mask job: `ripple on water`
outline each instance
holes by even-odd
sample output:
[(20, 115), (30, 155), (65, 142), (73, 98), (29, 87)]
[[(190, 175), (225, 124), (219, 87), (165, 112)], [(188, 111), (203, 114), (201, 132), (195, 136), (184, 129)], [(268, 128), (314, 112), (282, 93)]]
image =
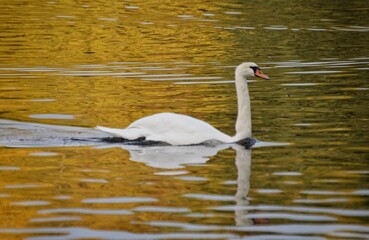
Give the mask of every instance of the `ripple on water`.
[(15, 202), (11, 202), (11, 205), (28, 206), (41, 206), (48, 205), (51, 203), (47, 201), (35, 200), (31, 200), (33, 201), (23, 201)]
[(359, 174), (368, 174), (369, 176), (369, 171), (367, 170), (361, 170), (357, 171), (349, 171), (346, 173)]
[(276, 194), (281, 193), (284, 191), (277, 189), (255, 189), (256, 192), (264, 194)]
[(50, 214), (69, 213), (85, 214), (98, 215), (128, 215), (132, 214), (132, 212), (128, 210), (122, 209), (112, 209), (114, 210), (108, 209), (100, 209), (80, 208), (54, 208), (52, 209), (47, 209), (39, 210), (38, 213), (41, 214)]
[(225, 181), (221, 184), (228, 185), (236, 185), (239, 183), (237, 181), (233, 180), (229, 180)]
[(188, 77), (194, 75), (192, 74), (145, 74), (147, 75), (143, 75), (131, 76), (131, 78), (144, 78), (142, 77), (149, 78), (161, 78), (166, 77), (170, 78), (179, 77)]
[(296, 199), (292, 201), (295, 203), (313, 204), (322, 203), (329, 203), (342, 202), (346, 202), (349, 200), (346, 198), (326, 198), (324, 199)]
[(64, 114), (33, 114), (28, 116), (31, 118), (38, 119), (58, 119), (71, 120), (75, 119), (74, 115)]
[(281, 84), (281, 86), (285, 86), (298, 87), (314, 86), (319, 85), (316, 83), (284, 83), (286, 84)]
[(316, 215), (302, 214), (282, 213), (261, 212), (259, 213), (249, 213), (243, 217), (250, 219), (285, 219), (289, 220), (306, 221), (335, 221), (336, 219), (335, 217)]
[(56, 75), (65, 76), (86, 77), (103, 76), (123, 77), (138, 75), (144, 74), (144, 72), (120, 72), (102, 71), (94, 71), (90, 70), (92, 71), (67, 71)]
[(21, 170), (21, 168), (20, 167), (12, 166), (0, 166), (0, 171), (14, 171)]
[(300, 183), (297, 181), (283, 181), (284, 184), (291, 185), (296, 185)]
[(242, 13), (243, 12), (233, 11), (228, 11), (224, 12), (224, 14), (231, 15), (241, 15)]
[(235, 199), (235, 197), (234, 196), (222, 195), (209, 194), (205, 194), (187, 193), (189, 194), (185, 194), (182, 196), (189, 198), (193, 198), (203, 200), (220, 201), (234, 201)]
[(328, 29), (324, 28), (308, 28), (305, 30), (312, 31), (328, 31)]
[[(226, 80), (224, 81), (190, 81), (180, 82), (176, 82), (173, 84), (182, 85), (187, 85), (208, 84), (228, 84), (236, 82), (233, 80)], [(249, 80), (248, 82), (250, 82)]]
[(79, 221), (83, 219), (81, 217), (73, 216), (58, 216), (60, 217), (56, 217), (38, 218), (34, 218), (30, 219), (30, 222), (40, 223), (53, 222), (58, 222), (75, 221)]
[(292, 172), (274, 172), (273, 175), (284, 176), (300, 176), (303, 174), (299, 172), (294, 172), (290, 171)]
[(234, 28), (244, 30), (255, 30), (256, 28), (255, 27), (243, 26), (237, 26)]
[(260, 232), (286, 234), (326, 234), (331, 235), (332, 233), (349, 232), (354, 231), (352, 232), (369, 233), (369, 227), (365, 226), (358, 225), (352, 224), (321, 224), (323, 223), (315, 224), (293, 224), (259, 225), (235, 226), (213, 225), (183, 223), (183, 222), (156, 221), (155, 221), (140, 223), (143, 224), (158, 227), (169, 227), (180, 228), (187, 231), (202, 231), (223, 230), (243, 232), (253, 232), (257, 233)]
[(338, 191), (324, 190), (306, 190), (299, 192), (303, 194), (314, 195), (348, 195), (351, 193), (349, 192)]
[(324, 237), (317, 237), (305, 236), (293, 235), (291, 234), (287, 235), (275, 233), (270, 235), (265, 234), (261, 234), (256, 236), (249, 236), (248, 235), (247, 240), (326, 240), (326, 238)]
[(14, 189), (20, 188), (18, 189), (27, 188), (38, 188), (44, 186), (40, 184), (8, 184), (10, 185), (4, 185), (6, 186), (3, 188)]
[(221, 217), (225, 217), (225, 216), (221, 214), (205, 213), (188, 213), (190, 214), (186, 214), (183, 216), (194, 218), (210, 218)]
[(34, 153), (30, 153), (29, 156), (36, 156), (47, 157), (60, 155), (58, 153), (54, 152), (32, 152)]
[(108, 181), (104, 179), (90, 178), (83, 178), (78, 180), (81, 182), (92, 183), (108, 183)]
[(96, 173), (108, 173), (112, 172), (110, 170), (100, 169), (89, 169), (85, 168), (80, 170), (81, 172)]
[(1, 70), (10, 71), (26, 72), (30, 72), (34, 73), (39, 72), (44, 72), (46, 73), (51, 72), (55, 72), (63, 70), (62, 68), (53, 68), (44, 66), (42, 67), (24, 68), (0, 68), (0, 72)]
[[(237, 235), (225, 233), (203, 233), (199, 232), (193, 233), (188, 233), (184, 232), (174, 233), (133, 233), (125, 231), (111, 230), (96, 230), (87, 228), (71, 227), (48, 227), (50, 228), (43, 227), (38, 228), (8, 228), (0, 229), (0, 233), (17, 234), (40, 234), (44, 235), (46, 234), (50, 235), (45, 238), (49, 240), (50, 236), (58, 235), (62, 235), (63, 239), (106, 239), (108, 235), (110, 239), (117, 239), (134, 240), (141, 239), (139, 240), (170, 239), (236, 239)], [(37, 237), (37, 239), (41, 239), (41, 237)]]
[(320, 70), (322, 71), (303, 71), (289, 72), (285, 73), (288, 74), (300, 74), (298, 75), (307, 74), (328, 74), (341, 73), (344, 71), (332, 71), (324, 70), (326, 71)]
[(38, 99), (31, 99), (27, 101), (34, 102), (53, 102), (57, 100), (53, 98), (40, 98)]
[(329, 68), (336, 67), (346, 67), (354, 65), (359, 65), (366, 64), (366, 62), (358, 61), (340, 61), (335, 58), (329, 58), (325, 59), (321, 59), (321, 60), (325, 60), (327, 61), (306, 62), (297, 61), (279, 62), (268, 62), (265, 64), (271, 65), (275, 65), (276, 68), (294, 68), (317, 67), (320, 69), (317, 71), (311, 71), (291, 72), (287, 72), (287, 74), (318, 74), (342, 72), (343, 71), (320, 70), (323, 67)]
[(153, 174), (158, 175), (170, 175), (168, 176), (173, 175), (183, 175), (188, 173), (188, 171), (159, 171), (161, 172), (156, 172)]
[(115, 22), (119, 19), (115, 18), (98, 18), (98, 20), (104, 21)]
[(233, 211), (237, 210), (260, 211), (292, 211), (296, 212), (317, 213), (321, 213), (338, 215), (342, 216), (369, 217), (369, 210), (363, 209), (349, 209), (329, 208), (317, 207), (295, 206), (290, 206), (264, 205), (251, 205), (245, 206), (227, 205), (223, 205), (225, 206), (209, 207), (209, 209), (221, 211)]
[(134, 10), (139, 9), (139, 6), (136, 6), (133, 5), (129, 6), (125, 6), (126, 9), (130, 9)]
[(65, 195), (57, 195), (59, 196), (54, 196), (54, 199), (59, 200), (68, 200), (73, 199), (73, 197)]
[(212, 80), (221, 79), (224, 77), (175, 77), (161, 78), (157, 77), (153, 78), (152, 77), (150, 78), (142, 78), (142, 80), (155, 81), (180, 81), (187, 80), (185, 81), (200, 80)]
[(89, 203), (100, 204), (109, 203), (107, 204), (116, 203), (135, 203), (150, 202), (154, 202), (159, 201), (155, 198), (147, 197), (114, 197), (110, 198), (99, 198), (85, 199), (80, 202), (85, 203)]
[(153, 212), (170, 213), (186, 213), (191, 211), (187, 208), (171, 207), (147, 206), (141, 206), (132, 209), (130, 210), (137, 212)]
[(268, 27), (264, 27), (264, 29), (271, 30), (288, 30), (288, 27), (282, 26), (270, 26)]
[(184, 181), (208, 181), (208, 179), (203, 177), (193, 176), (180, 176), (182, 177), (178, 177), (176, 178)]
[(364, 195), (369, 196), (369, 189), (361, 189), (359, 190), (353, 191), (352, 194), (357, 195)]
[(297, 126), (305, 127), (312, 126), (315, 124), (309, 123), (297, 123), (292, 125)]

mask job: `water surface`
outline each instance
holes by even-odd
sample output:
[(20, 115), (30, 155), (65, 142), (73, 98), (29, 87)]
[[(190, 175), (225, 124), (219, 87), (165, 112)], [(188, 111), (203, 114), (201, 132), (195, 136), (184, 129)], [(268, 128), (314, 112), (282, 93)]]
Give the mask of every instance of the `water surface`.
[[(5, 239), (243, 239), (369, 239), (368, 130), (369, 28), (368, 5), (366, 1), (258, 1), (248, 2), (232, 0), (228, 1), (110, 1), (0, 1), (0, 138), (2, 142), (0, 168), (0, 236)], [(263, 142), (250, 150), (239, 146), (143, 147), (108, 144), (73, 144), (64, 136), (79, 134), (83, 136), (100, 135), (91, 128), (97, 125), (123, 128), (136, 119), (155, 113), (167, 111), (182, 113), (203, 119), (226, 133), (233, 134), (236, 115), (236, 101), (233, 71), (243, 61), (255, 61), (272, 80), (266, 81), (251, 78), (249, 85), (252, 104), (253, 136)]]

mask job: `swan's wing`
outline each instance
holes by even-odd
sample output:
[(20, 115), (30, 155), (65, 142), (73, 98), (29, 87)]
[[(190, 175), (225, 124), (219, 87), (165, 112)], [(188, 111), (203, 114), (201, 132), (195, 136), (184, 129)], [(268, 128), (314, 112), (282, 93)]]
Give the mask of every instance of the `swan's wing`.
[(161, 113), (142, 118), (134, 122), (125, 129), (116, 129), (97, 126), (97, 129), (111, 134), (115, 136), (122, 137), (131, 140), (137, 139), (144, 136), (147, 140), (165, 142), (174, 145), (185, 145), (202, 143), (206, 141), (216, 141), (228, 143), (232, 141), (231, 137), (221, 132), (207, 123), (203, 121), (184, 115), (172, 113)]
[(221, 132), (209, 124), (203, 121), (184, 115), (172, 113), (161, 113), (139, 119), (131, 124), (127, 129), (140, 129), (145, 136), (147, 140), (167, 142), (172, 145), (185, 145), (202, 143), (202, 142), (215, 140), (222, 142), (231, 142), (231, 138), (227, 135)]

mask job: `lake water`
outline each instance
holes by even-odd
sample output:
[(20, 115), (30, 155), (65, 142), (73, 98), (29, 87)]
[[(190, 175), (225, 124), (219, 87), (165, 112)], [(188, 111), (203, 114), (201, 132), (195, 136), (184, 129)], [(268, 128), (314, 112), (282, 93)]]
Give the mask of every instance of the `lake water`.
[[(369, 6), (367, 1), (360, 0), (348, 1), (199, 1), (110, 1), (106, 0), (88, 1), (4, 1), (0, 2), (0, 167), (0, 239), (305, 239), (369, 239), (369, 98)], [(234, 67), (245, 61), (255, 61), (272, 80), (267, 81), (255, 79), (249, 83), (252, 106), (253, 136), (262, 141), (250, 150), (237, 145), (227, 146), (145, 147), (104, 144), (96, 146), (74, 146), (57, 138), (58, 133), (70, 136), (76, 128), (89, 134), (100, 134), (90, 130), (95, 126), (124, 127), (134, 120), (155, 113), (168, 111), (186, 114), (202, 119), (230, 135), (234, 134), (234, 124), (237, 113), (234, 83)]]

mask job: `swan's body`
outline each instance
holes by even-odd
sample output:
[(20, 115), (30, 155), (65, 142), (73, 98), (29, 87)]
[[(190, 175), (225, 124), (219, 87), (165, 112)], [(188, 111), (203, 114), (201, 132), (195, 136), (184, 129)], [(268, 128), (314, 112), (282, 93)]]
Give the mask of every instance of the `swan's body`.
[(174, 145), (186, 145), (202, 143), (208, 141), (228, 142), (232, 142), (232, 138), (205, 122), (185, 115), (173, 113), (160, 113), (142, 118), (134, 122), (125, 129), (116, 129), (97, 126), (97, 129), (110, 133), (115, 136), (131, 140), (145, 137), (145, 140), (151, 141), (164, 142)]
[(210, 142), (233, 143), (251, 137), (251, 108), (246, 77), (251, 76), (256, 76), (266, 79), (270, 79), (261, 72), (258, 66), (254, 63), (243, 63), (237, 67), (235, 73), (238, 104), (238, 115), (236, 123), (236, 135), (232, 137), (223, 133), (209, 124), (201, 120), (185, 115), (173, 113), (160, 113), (145, 117), (137, 120), (124, 129), (119, 129), (96, 126), (97, 129), (128, 140), (144, 139), (147, 141), (163, 142), (172, 145), (183, 145), (200, 144), (206, 142)]

